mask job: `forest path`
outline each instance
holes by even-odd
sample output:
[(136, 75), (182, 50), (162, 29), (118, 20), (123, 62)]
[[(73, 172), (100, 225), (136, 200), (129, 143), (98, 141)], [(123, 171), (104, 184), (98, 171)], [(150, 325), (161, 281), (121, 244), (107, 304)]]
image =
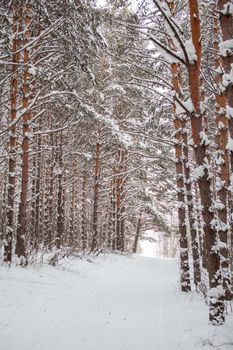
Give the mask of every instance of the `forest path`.
[(147, 258), (139, 256), (128, 256), (109, 255), (100, 257), (93, 263), (72, 259), (64, 261), (56, 268), (46, 266), (23, 269), (14, 267), (9, 270), (0, 267), (0, 350), (161, 350), (178, 350), (213, 349), (213, 344), (218, 350), (232, 349), (232, 337), (230, 329), (232, 322), (231, 315), (226, 326), (216, 328), (208, 325), (208, 310), (201, 297), (195, 293), (184, 295), (179, 292), (178, 273), (178, 267), (176, 261), (172, 259)]

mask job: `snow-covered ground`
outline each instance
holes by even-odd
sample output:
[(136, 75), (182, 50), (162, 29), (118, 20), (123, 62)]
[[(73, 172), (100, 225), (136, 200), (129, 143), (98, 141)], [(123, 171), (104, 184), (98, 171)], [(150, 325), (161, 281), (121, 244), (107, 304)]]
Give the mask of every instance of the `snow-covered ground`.
[(179, 290), (177, 261), (170, 259), (148, 258), (140, 256), (107, 255), (96, 258), (93, 263), (76, 258), (63, 261), (59, 267), (52, 267), (47, 265), (30, 267), (26, 269), (15, 267), (8, 269), (4, 267), (0, 267), (0, 350), (162, 350), (180, 350), (209, 349), (228, 350), (233, 349), (233, 315), (227, 316), (226, 324), (221, 327), (208, 326), (208, 310), (201, 296), (194, 293), (187, 295), (181, 294)]

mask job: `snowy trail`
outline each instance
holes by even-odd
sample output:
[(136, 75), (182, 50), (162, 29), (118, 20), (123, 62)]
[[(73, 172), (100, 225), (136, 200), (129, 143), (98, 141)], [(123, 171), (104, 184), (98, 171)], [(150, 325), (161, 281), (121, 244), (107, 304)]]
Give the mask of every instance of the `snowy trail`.
[(178, 283), (178, 270), (177, 263), (171, 259), (148, 258), (137, 256), (123, 256), (112, 255), (104, 257), (100, 257), (93, 263), (77, 260), (68, 260), (57, 268), (47, 266), (24, 269), (14, 267), (10, 270), (0, 267), (0, 350), (77, 350), (180, 350), (211, 349), (228, 350), (233, 349), (232, 316), (228, 316), (226, 325), (216, 328), (208, 325), (208, 310), (201, 297), (194, 293), (183, 295), (179, 292)]

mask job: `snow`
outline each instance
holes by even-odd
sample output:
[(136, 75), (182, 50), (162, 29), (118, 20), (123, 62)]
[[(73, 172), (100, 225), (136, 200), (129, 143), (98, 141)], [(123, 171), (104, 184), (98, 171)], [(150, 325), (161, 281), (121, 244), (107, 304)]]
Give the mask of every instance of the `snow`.
[(223, 295), (224, 295), (224, 290), (222, 286), (220, 285), (219, 285), (215, 288), (211, 288), (208, 293), (208, 295), (209, 297), (217, 299)]
[(196, 181), (201, 178), (205, 175), (204, 170), (204, 166), (199, 166), (194, 169), (192, 178), (195, 182)]
[(226, 57), (233, 49), (233, 39), (228, 40), (224, 41), (223, 41), (219, 44), (220, 54), (222, 56)]
[(187, 110), (190, 114), (191, 113), (194, 111), (194, 107), (191, 99), (190, 98), (185, 101), (183, 101), (180, 103), (176, 101), (175, 103), (176, 107), (176, 114), (178, 115), (184, 113), (186, 113)]
[(218, 128), (219, 130), (223, 130), (225, 127), (224, 123), (221, 121), (219, 121), (218, 124)]
[(81, 260), (77, 258), (64, 259), (57, 268), (46, 265), (37, 265), (23, 269), (19, 267), (6, 268), (0, 266), (0, 301), (1, 305), (0, 322), (0, 348), (6, 350), (110, 350), (188, 350), (233, 349), (233, 337), (232, 330), (233, 322), (232, 315), (227, 316), (225, 325), (218, 327), (208, 325), (208, 309), (202, 297), (194, 292), (187, 294), (179, 292), (179, 271), (177, 262), (172, 259), (146, 258), (141, 256), (108, 255), (95, 258), (92, 263), (86, 260)]
[(36, 74), (36, 68), (32, 66), (31, 66), (28, 71), (30, 75), (31, 74), (33, 76), (37, 75)]
[(223, 74), (222, 83), (222, 84), (224, 88), (229, 88), (227, 87), (231, 84), (233, 84), (233, 64), (231, 64), (231, 69), (228, 75), (227, 73)]
[(230, 107), (228, 104), (226, 107), (227, 116), (229, 119), (233, 118), (233, 107)]
[(233, 140), (229, 135), (228, 142), (226, 147), (229, 151), (233, 152)]
[(187, 40), (185, 43), (185, 47), (189, 60), (189, 62), (195, 62), (197, 59), (196, 53), (192, 40)]
[(229, 15), (233, 16), (233, 5), (230, 0), (228, 3), (224, 4), (224, 9), (221, 11), (223, 15)]
[(202, 131), (198, 134), (200, 135), (201, 143), (200, 141), (201, 145), (203, 145), (208, 146), (211, 142), (208, 138), (206, 133), (204, 132), (206, 131)]

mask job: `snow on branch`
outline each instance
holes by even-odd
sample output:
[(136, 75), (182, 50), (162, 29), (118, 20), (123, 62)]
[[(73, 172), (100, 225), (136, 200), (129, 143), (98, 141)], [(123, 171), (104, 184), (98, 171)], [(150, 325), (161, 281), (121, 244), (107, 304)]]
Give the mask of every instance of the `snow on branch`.
[(179, 52), (181, 48), (184, 58), (184, 59), (183, 63), (187, 63), (186, 64), (190, 62), (188, 52), (188, 47), (184, 44), (183, 40), (180, 35), (176, 28), (176, 25), (171, 17), (171, 14), (169, 9), (166, 3), (161, 4), (159, 0), (156, 1), (154, 0), (153, 1), (158, 8), (165, 19), (168, 25), (168, 28), (167, 26), (169, 36), (173, 39), (173, 44), (177, 44), (176, 51)]

